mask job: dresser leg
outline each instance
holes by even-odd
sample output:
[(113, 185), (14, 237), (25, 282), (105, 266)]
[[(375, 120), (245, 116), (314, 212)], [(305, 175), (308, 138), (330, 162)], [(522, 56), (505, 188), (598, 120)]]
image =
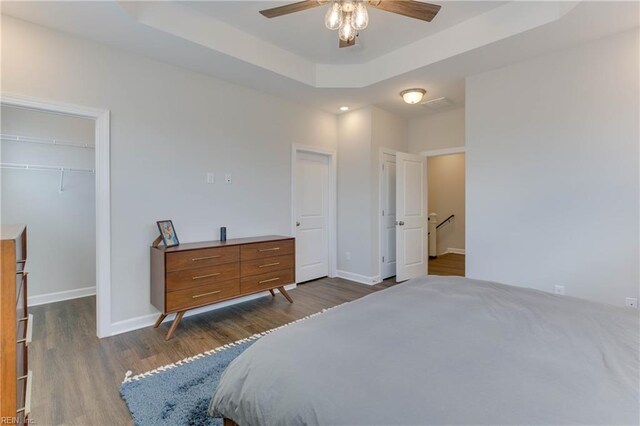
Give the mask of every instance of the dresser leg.
[(186, 311), (181, 311), (179, 312), (178, 312), (165, 338), (165, 340), (167, 340), (171, 339), (181, 320), (183, 316)]
[(168, 315), (166, 314), (161, 314), (157, 321), (156, 322), (153, 326), (153, 328), (158, 328), (166, 317)]
[(275, 297), (275, 293), (272, 288), (271, 290), (270, 288), (269, 293), (270, 291), (271, 295)]
[(283, 286), (279, 287), (278, 288), (279, 292), (291, 303), (293, 303), (293, 301), (292, 299), (288, 293)]

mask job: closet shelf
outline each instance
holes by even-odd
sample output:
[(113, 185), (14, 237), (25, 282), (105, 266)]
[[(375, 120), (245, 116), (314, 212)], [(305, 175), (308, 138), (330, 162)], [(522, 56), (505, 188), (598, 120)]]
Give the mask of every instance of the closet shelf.
[(0, 163), (0, 168), (6, 169), (23, 170), (50, 171), (59, 172), (60, 176), (59, 192), (62, 193), (64, 189), (64, 176), (65, 172), (95, 173), (95, 169), (89, 169), (75, 168), (55, 166), (41, 165), (22, 164), (14, 163)]
[(94, 169), (90, 169), (76, 168), (56, 166), (40, 165), (25, 164), (11, 163), (0, 163), (0, 168), (12, 169), (27, 170), (53, 171), (62, 172), (80, 172), (93, 173), (96, 171)]
[(25, 143), (29, 143), (47, 145), (51, 145), (69, 147), (79, 148), (86, 149), (94, 149), (94, 146), (84, 143), (75, 142), (58, 140), (59, 139), (51, 139), (29, 136), (16, 135), (8, 134), (0, 134), (0, 140), (4, 141)]

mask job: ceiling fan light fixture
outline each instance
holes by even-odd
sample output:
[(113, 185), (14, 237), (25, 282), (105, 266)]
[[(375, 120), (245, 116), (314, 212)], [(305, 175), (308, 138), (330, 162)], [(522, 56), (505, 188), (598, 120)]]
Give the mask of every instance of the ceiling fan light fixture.
[(400, 94), (404, 101), (406, 103), (411, 105), (419, 103), (423, 98), (426, 93), (426, 90), (419, 88), (411, 88), (413, 89), (408, 89), (401, 92)]
[(342, 4), (341, 8), (343, 12), (348, 13), (353, 13), (356, 7), (355, 1), (351, 0), (342, 0)]
[(325, 16), (325, 26), (330, 30), (336, 30), (340, 28), (343, 23), (343, 15), (339, 1), (334, 1), (330, 6)]
[(368, 25), (369, 18), (367, 9), (364, 1), (359, 1), (356, 5), (352, 17), (352, 24), (356, 31), (364, 30)]
[(338, 33), (340, 40), (347, 42), (352, 40), (356, 35), (356, 31), (352, 24), (352, 18), (351, 13), (347, 13), (343, 20), (342, 24), (339, 29)]

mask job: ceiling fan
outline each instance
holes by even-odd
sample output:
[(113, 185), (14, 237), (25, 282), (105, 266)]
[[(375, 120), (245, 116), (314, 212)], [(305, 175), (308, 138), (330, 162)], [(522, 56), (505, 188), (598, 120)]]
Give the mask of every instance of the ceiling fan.
[(368, 17), (367, 6), (381, 10), (429, 22), (433, 19), (442, 6), (413, 0), (307, 0), (260, 11), (262, 15), (268, 18), (273, 18), (313, 8), (330, 3), (325, 18), (325, 26), (331, 30), (338, 30), (340, 48), (353, 46), (359, 31), (364, 30), (368, 25)]

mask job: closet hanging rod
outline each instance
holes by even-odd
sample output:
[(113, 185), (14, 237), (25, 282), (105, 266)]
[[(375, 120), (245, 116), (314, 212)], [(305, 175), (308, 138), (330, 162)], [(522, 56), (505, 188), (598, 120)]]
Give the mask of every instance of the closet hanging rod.
[(25, 164), (11, 163), (0, 163), (0, 168), (12, 169), (23, 170), (36, 170), (45, 171), (68, 172), (78, 172), (95, 173), (95, 169), (88, 169), (65, 167), (56, 166), (38, 165)]
[(89, 149), (94, 149), (95, 147), (91, 145), (84, 143), (75, 142), (58, 140), (59, 139), (51, 139), (29, 136), (16, 135), (6, 134), (0, 134), (0, 138), (2, 141), (6, 141), (26, 143), (30, 143), (48, 145), (62, 146), (78, 148)]

